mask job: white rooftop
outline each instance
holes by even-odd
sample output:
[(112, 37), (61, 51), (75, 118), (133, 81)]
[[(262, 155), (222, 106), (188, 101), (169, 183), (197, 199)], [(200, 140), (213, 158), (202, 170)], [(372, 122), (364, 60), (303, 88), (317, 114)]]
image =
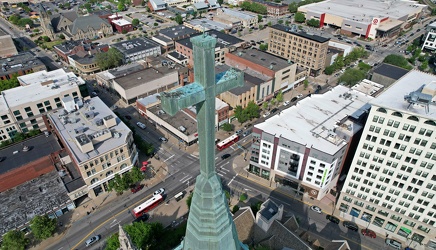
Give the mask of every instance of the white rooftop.
[(246, 13), (245, 13), (238, 11), (225, 8), (217, 10), (217, 11), (221, 11), (228, 15), (238, 18), (248, 20), (255, 18), (257, 18), (257, 16)]
[(352, 85), (352, 89), (363, 93), (368, 95), (375, 96), (375, 94), (384, 88), (384, 85), (371, 81), (367, 79), (363, 79), (361, 82), (353, 86)]
[(359, 21), (365, 23), (371, 22), (373, 18), (380, 18), (389, 17), (393, 19), (397, 19), (402, 18), (407, 15), (416, 12), (417, 8), (423, 8), (428, 7), (415, 1), (406, 0), (392, 1), (367, 0), (363, 1), (359, 0), (327, 0), (322, 2), (305, 5), (298, 8), (318, 13), (325, 13), (346, 18), (346, 19)]
[(314, 94), (299, 101), (296, 105), (284, 110), (280, 113), (255, 126), (265, 132), (304, 145), (327, 153), (333, 155), (347, 143), (337, 136), (330, 136), (332, 131), (337, 127), (337, 123), (343, 119), (356, 113), (361, 113), (363, 109), (367, 109), (367, 103), (374, 98), (343, 86), (338, 86), (323, 94)]
[(397, 110), (399, 111), (417, 115), (431, 119), (436, 119), (436, 96), (434, 93), (431, 98), (431, 104), (429, 104), (429, 112), (427, 113), (423, 105), (417, 104), (409, 106), (408, 102), (404, 100), (404, 96), (412, 92), (416, 91), (424, 85), (426, 85), (425, 88), (431, 92), (436, 93), (436, 75), (430, 74), (415, 70), (412, 70), (394, 83), (376, 98), (370, 102), (371, 104), (389, 109)]
[(115, 24), (120, 26), (129, 25), (132, 23), (124, 19), (119, 19), (117, 20), (116, 20), (111, 21)]
[[(74, 155), (73, 156), (78, 163), (81, 163), (89, 160), (97, 156), (119, 147), (127, 143), (128, 134), (132, 132), (113, 112), (109, 107), (108, 108), (98, 96), (85, 101), (84, 105), (76, 111), (67, 114), (69, 122), (65, 124), (62, 120), (62, 115), (65, 114), (64, 109), (61, 109), (48, 115), (62, 138), (67, 144), (67, 146)], [(84, 134), (89, 137), (93, 134), (107, 131), (105, 125), (97, 126), (98, 121), (102, 119), (111, 118), (111, 116), (115, 118), (116, 124), (108, 129), (112, 135), (111, 137), (97, 144), (93, 144), (94, 150), (84, 154), (77, 144), (76, 139), (79, 135)], [(90, 111), (95, 115), (91, 118), (86, 118), (85, 112), (89, 114)], [(78, 133), (75, 131), (81, 131)]]
[(62, 69), (48, 72), (44, 71), (41, 71), (18, 77), (19, 82), (26, 86), (21, 86), (3, 91), (3, 94), (9, 107), (15, 107), (23, 104), (41, 100), (46, 100), (51, 97), (71, 89), (77, 89), (79, 85), (86, 83), (82, 78), (76, 76), (71, 72), (67, 73)]

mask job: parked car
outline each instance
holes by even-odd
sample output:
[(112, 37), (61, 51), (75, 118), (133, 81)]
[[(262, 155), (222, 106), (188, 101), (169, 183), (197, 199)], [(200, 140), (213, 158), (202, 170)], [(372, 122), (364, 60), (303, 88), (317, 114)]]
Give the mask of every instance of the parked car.
[(313, 205), (311, 206), (310, 207), (311, 210), (320, 214), (322, 213), (321, 207), (320, 209), (318, 206)]
[(146, 128), (145, 124), (141, 123), (142, 122), (137, 122), (136, 125), (142, 129), (145, 129)]
[(356, 231), (357, 232), (359, 228), (358, 228), (357, 224), (353, 223), (355, 222), (348, 221), (344, 221), (343, 224), (343, 226), (348, 228), (349, 229), (353, 231)]
[(134, 193), (139, 192), (137, 191), (143, 190), (141, 189), (145, 186), (139, 184), (137, 185), (135, 185), (131, 187), (131, 192)]
[(97, 236), (92, 236), (92, 237), (85, 241), (85, 245), (86, 247), (90, 246), (101, 239), (101, 236), (99, 235), (95, 235)]
[(336, 217), (331, 215), (327, 215), (326, 218), (327, 219), (332, 222), (336, 224), (339, 224), (340, 220)]
[(232, 155), (228, 154), (225, 154), (221, 156), (222, 161), (223, 160), (228, 158)]
[(160, 137), (159, 140), (163, 142), (167, 142), (168, 140), (168, 139), (164, 137)]
[(291, 102), (294, 102), (298, 100), (298, 98), (297, 97), (293, 97), (291, 100)]
[(385, 240), (385, 242), (387, 245), (392, 247), (396, 249), (402, 249), (402, 244), (399, 242), (395, 240), (389, 238)]
[(252, 131), (248, 130), (246, 131), (242, 134), (244, 137), (249, 135), (251, 132)]
[(238, 129), (235, 133), (238, 135), (242, 134), (243, 130), (241, 128), (239, 131)]
[(273, 108), (271, 111), (272, 114), (276, 113), (279, 109), (277, 108)]
[(96, 97), (98, 94), (95, 92), (91, 92), (91, 96), (94, 97)]
[(161, 188), (157, 190), (153, 193), (154, 197), (156, 195), (162, 194), (160, 195), (164, 194), (165, 190), (164, 188)]
[(289, 105), (290, 103), (290, 101), (286, 101), (282, 104), (285, 106)]
[(297, 96), (298, 99), (303, 97), (303, 94), (300, 94), (298, 95)]
[(263, 114), (264, 119), (265, 118), (269, 116), (270, 114), (270, 112), (265, 112), (267, 113)]
[(362, 229), (361, 231), (362, 235), (371, 237), (372, 238), (376, 238), (376, 233), (373, 231), (369, 229)]

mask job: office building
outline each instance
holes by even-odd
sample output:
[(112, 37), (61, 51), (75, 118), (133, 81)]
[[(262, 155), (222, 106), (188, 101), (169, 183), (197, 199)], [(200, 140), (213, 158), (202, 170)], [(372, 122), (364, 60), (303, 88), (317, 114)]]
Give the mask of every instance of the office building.
[(294, 25), (290, 27), (278, 24), (271, 26), (269, 36), (268, 52), (281, 57), (288, 59), (294, 63), (296, 63), (300, 66), (310, 70), (310, 76), (318, 76), (324, 70), (326, 57), (330, 39), (316, 35), (311, 34), (301, 31)]
[(112, 48), (116, 48), (123, 56), (123, 62), (126, 63), (134, 62), (140, 60), (147, 58), (145, 57), (156, 56), (161, 55), (161, 48), (159, 44), (147, 38), (139, 37), (140, 38), (135, 38), (131, 40), (117, 43), (110, 45)]
[(431, 249), (436, 249), (436, 231), (435, 227), (436, 217), (436, 176), (435, 172), (436, 152), (436, 142), (435, 138), (436, 128), (436, 76), (418, 71), (412, 70), (397, 81), (377, 97), (370, 101), (371, 109), (349, 171), (336, 206), (344, 220), (352, 220), (362, 227), (366, 227), (378, 233), (400, 241), (414, 249), (422, 244)]

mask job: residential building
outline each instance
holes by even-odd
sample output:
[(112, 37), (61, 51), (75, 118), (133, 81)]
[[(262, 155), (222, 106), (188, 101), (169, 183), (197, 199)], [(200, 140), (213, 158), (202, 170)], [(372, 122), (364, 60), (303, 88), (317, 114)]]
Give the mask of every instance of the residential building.
[(74, 100), (69, 96), (62, 98), (63, 108), (56, 112), (52, 112), (47, 114), (46, 122), (51, 131), (55, 133), (64, 146), (68, 155), (64, 157), (64, 161), (71, 162), (79, 171), (84, 181), (83, 186), (79, 186), (72, 190), (68, 194), (71, 199), (75, 200), (81, 197), (86, 196), (93, 198), (108, 190), (108, 182), (114, 178), (116, 174), (122, 175), (138, 165), (138, 153), (135, 146), (132, 131), (114, 114), (110, 108), (106, 106), (100, 98), (96, 97), (84, 100), (78, 99)]
[(62, 60), (69, 64), (70, 64), (68, 57), (72, 55), (76, 55), (76, 53), (79, 57), (83, 57), (86, 55), (93, 55), (98, 52), (107, 52), (110, 47), (106, 44), (98, 44), (92, 43), (92, 40), (86, 39), (81, 40), (70, 40), (54, 46), (54, 51), (58, 56)]
[(62, 107), (62, 98), (68, 96), (72, 98), (80, 98), (86, 95), (87, 92), (85, 82), (80, 77), (76, 77), (72, 72), (66, 73), (62, 68), (51, 72), (41, 71), (18, 77), (18, 80), (21, 86), (3, 91), (0, 100), (0, 140), (3, 141), (13, 138), (17, 132), (27, 133), (31, 130), (46, 130), (45, 124), (43, 120), (43, 115), (58, 109)]
[(294, 24), (290, 27), (279, 24), (271, 26), (269, 36), (268, 52), (273, 54), (290, 60), (294, 63), (309, 70), (311, 76), (317, 76), (324, 70), (326, 57), (330, 38), (325, 38), (317, 35), (309, 34), (299, 30)]
[(383, 63), (373, 68), (370, 72), (371, 76), (371, 80), (378, 83), (384, 85), (382, 86), (388, 87), (395, 82), (401, 78), (409, 72), (410, 71), (394, 65)]
[(307, 20), (312, 19), (320, 20), (320, 28), (325, 25), (337, 28), (339, 28), (341, 33), (352, 36), (360, 36), (373, 39), (383, 39), (397, 35), (403, 28), (408, 28), (417, 20), (422, 16), (427, 8), (426, 4), (420, 4), (416, 1), (393, 1), (389, 2), (373, 0), (364, 1), (352, 0), (331, 0), (300, 6), (297, 11), (304, 13)]
[(427, 27), (425, 28), (426, 32), (423, 36), (422, 39), (423, 41), (421, 50), (429, 50), (434, 51), (436, 48), (436, 22), (431, 22), (433, 23), (429, 23)]
[(161, 55), (161, 48), (159, 44), (147, 38), (142, 37), (138, 37), (131, 40), (117, 43), (110, 45), (113, 48), (115, 48), (120, 51), (123, 56), (123, 62), (128, 63), (136, 61), (145, 59), (146, 57), (155, 56)]
[(241, 70), (265, 81), (257, 87), (255, 100), (259, 103), (269, 100), (280, 90), (285, 91), (288, 89), (296, 87), (304, 80), (307, 75), (307, 71), (298, 67), (297, 65), (288, 60), (276, 56), (272, 54), (255, 49), (247, 49), (249, 50), (238, 49), (238, 50), (225, 54), (225, 63), (230, 66)]
[(339, 176), (346, 160), (348, 150), (352, 151), (353, 140), (358, 139), (368, 107), (367, 103), (372, 97), (357, 91), (349, 89), (343, 86), (338, 86), (321, 95), (314, 94), (299, 101), (296, 105), (284, 110), (261, 123), (254, 125), (252, 136), (253, 140), (250, 161), (248, 168), (251, 173), (281, 185), (288, 186), (301, 194), (307, 195), (315, 199), (320, 200), (333, 189), (335, 189)]
[(250, 2), (261, 4), (267, 8), (267, 14), (268, 16), (277, 17), (281, 17), (285, 15), (289, 14), (288, 4), (282, 3), (271, 2), (262, 0), (250, 0)]
[(436, 201), (434, 197), (436, 188), (435, 182), (436, 176), (433, 170), (436, 159), (436, 144), (435, 140), (436, 120), (435, 104), (436, 96), (436, 76), (416, 70), (412, 70), (405, 75), (374, 99), (370, 101), (371, 109), (349, 171), (336, 206), (344, 220), (351, 220), (359, 225), (370, 229), (381, 235), (389, 235), (389, 237), (405, 243), (411, 248), (424, 249), (419, 245), (424, 245), (426, 249), (434, 249), (436, 245), (434, 224), (435, 224)]
[(41, 28), (44, 35), (46, 35), (53, 40), (62, 34), (68, 40), (75, 40), (88, 39), (101, 38), (113, 33), (112, 28), (108, 21), (92, 14), (87, 16), (78, 16), (75, 11), (71, 11), (53, 14), (54, 15), (49, 15), (43, 5), (39, 4)]
[(153, 40), (161, 45), (163, 49), (167, 51), (173, 49), (175, 45), (174, 42), (178, 40), (190, 37), (200, 32), (183, 25), (179, 25), (177, 26), (163, 29), (159, 30), (159, 34), (156, 34), (158, 35), (152, 37), (152, 41)]
[(112, 20), (111, 22), (114, 27), (114, 29), (119, 33), (123, 33), (121, 34), (127, 33), (133, 31), (133, 27), (132, 23), (124, 19), (119, 19), (117, 20)]
[(232, 26), (232, 28), (253, 28), (258, 26), (258, 16), (244, 12), (229, 9), (225, 8), (222, 8), (217, 10), (216, 15), (213, 19), (215, 21), (227, 24)]
[(28, 52), (22, 52), (22, 53), (5, 58), (0, 58), (0, 62), (2, 69), (0, 73), (0, 80), (6, 80), (10, 79), (14, 76), (20, 76), (35, 72), (46, 70), (46, 67), (42, 61), (35, 57), (32, 53)]
[[(215, 47), (215, 62), (220, 63), (225, 63), (225, 54), (231, 50), (233, 51), (237, 48), (242, 46), (241, 45), (245, 43), (245, 41), (235, 37), (231, 35), (226, 34), (216, 30), (210, 30), (206, 32), (211, 36), (216, 38), (217, 40)], [(193, 66), (193, 49), (192, 44), (189, 37), (184, 39), (180, 39), (175, 42), (175, 50), (188, 58), (188, 65)], [(192, 35), (192, 37), (199, 35), (203, 34), (195, 34), (197, 35)]]
[(2, 30), (0, 30), (0, 44), (2, 45), (0, 48), (0, 58), (3, 58), (12, 56), (18, 54), (17, 50), (11, 36)]

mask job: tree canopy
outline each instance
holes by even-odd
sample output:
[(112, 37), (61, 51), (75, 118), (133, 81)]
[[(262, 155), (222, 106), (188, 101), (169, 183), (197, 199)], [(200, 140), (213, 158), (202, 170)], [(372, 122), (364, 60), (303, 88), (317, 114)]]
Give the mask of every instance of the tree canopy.
[(305, 0), (303, 1), (295, 2), (291, 2), (288, 6), (288, 10), (292, 13), (296, 13), (298, 11), (298, 7), (309, 4), (314, 3), (320, 2), (324, 0)]
[(317, 27), (321, 26), (320, 25), (320, 21), (316, 19), (313, 19), (313, 18), (309, 20), (308, 19), (307, 24), (308, 26)]
[(259, 106), (254, 103), (254, 101), (250, 101), (247, 105), (247, 106), (244, 110), (241, 106), (237, 105), (234, 112), (235, 116), (241, 124), (249, 120), (251, 120), (254, 118), (258, 118), (260, 115), (260, 111)]
[(107, 52), (103, 52), (99, 53), (96, 54), (96, 62), (98, 66), (99, 66), (101, 70), (104, 70), (119, 66), (122, 62), (123, 56), (118, 50), (114, 48), (110, 48)]
[(294, 16), (294, 21), (298, 23), (304, 23), (306, 19), (304, 14), (300, 12), (297, 12)]
[(351, 87), (352, 86), (356, 84), (362, 80), (366, 77), (366, 72), (362, 70), (350, 68), (351, 69), (347, 69), (339, 78), (338, 81), (343, 83)]
[(125, 230), (131, 238), (134, 245), (139, 248), (146, 249), (155, 249), (158, 247), (160, 235), (162, 234), (163, 228), (162, 224), (158, 223), (133, 222), (135, 223), (125, 226)]
[(179, 14), (178, 13), (175, 17), (175, 21), (180, 25), (183, 24), (183, 17)]
[(17, 250), (24, 250), (29, 242), (29, 241), (25, 236), (24, 232), (19, 231), (15, 230), (12, 230), (8, 232), (3, 236), (0, 250), (8, 250), (12, 249)]
[(239, 6), (243, 9), (256, 13), (264, 15), (267, 14), (267, 9), (264, 5), (254, 2), (249, 2), (245, 1)]
[(386, 56), (384, 60), (382, 61), (385, 63), (397, 66), (408, 70), (412, 69), (412, 68), (411, 64), (410, 66), (406, 58), (400, 55), (392, 54), (387, 56)]
[(132, 25), (134, 26), (138, 26), (140, 21), (138, 20), (140, 19), (134, 18), (132, 21)]
[(32, 232), (37, 239), (39, 239), (43, 240), (48, 238), (52, 236), (55, 232), (57, 223), (56, 219), (52, 219), (50, 218), (46, 215), (40, 216), (38, 215), (33, 218), (30, 223), (30, 227)]
[(0, 91), (3, 91), (9, 89), (14, 88), (19, 86), (19, 83), (17, 79), (18, 75), (16, 72), (10, 79), (6, 80), (0, 80)]

